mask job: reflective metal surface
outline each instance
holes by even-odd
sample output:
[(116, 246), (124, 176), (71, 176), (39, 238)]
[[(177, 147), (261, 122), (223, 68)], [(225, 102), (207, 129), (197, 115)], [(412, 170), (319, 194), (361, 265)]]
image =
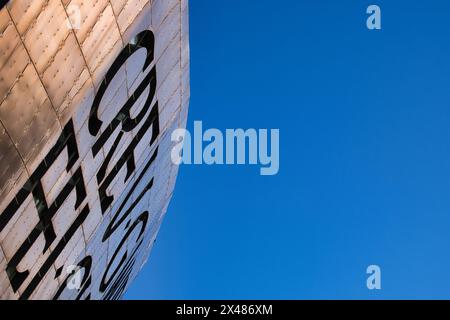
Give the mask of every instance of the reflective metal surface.
[(147, 259), (172, 196), (178, 170), (170, 160), (171, 141), (169, 136), (174, 128), (185, 127), (189, 100), (188, 0), (46, 0), (12, 0), (0, 10), (0, 299), (119, 299)]

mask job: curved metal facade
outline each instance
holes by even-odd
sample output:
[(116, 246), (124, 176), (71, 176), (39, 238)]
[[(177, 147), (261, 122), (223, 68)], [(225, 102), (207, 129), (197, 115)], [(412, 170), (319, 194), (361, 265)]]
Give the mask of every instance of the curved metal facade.
[(188, 0), (12, 0), (0, 10), (0, 299), (119, 299), (147, 259), (172, 196), (178, 170), (170, 160), (171, 143), (170, 135), (173, 129), (185, 127), (189, 100)]

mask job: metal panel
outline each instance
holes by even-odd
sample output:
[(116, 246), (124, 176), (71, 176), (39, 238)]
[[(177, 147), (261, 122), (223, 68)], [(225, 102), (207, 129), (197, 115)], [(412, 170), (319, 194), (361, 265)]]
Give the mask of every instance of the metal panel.
[[(147, 259), (173, 194), (178, 168), (171, 163), (170, 153), (173, 144), (169, 134), (186, 123), (189, 95), (189, 60), (188, 5), (186, 0), (102, 0), (96, 1), (74, 0), (13, 0), (0, 10), (0, 299), (120, 299)], [(80, 276), (79, 288), (68, 287), (67, 282), (73, 276)]]

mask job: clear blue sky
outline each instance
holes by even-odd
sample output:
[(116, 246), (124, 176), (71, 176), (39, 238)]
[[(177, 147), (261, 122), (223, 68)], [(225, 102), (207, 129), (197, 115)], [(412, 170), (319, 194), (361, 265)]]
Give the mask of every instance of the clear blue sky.
[[(188, 127), (192, 128), (194, 120), (202, 120), (205, 127), (228, 128), (279, 128), (281, 137), (280, 174), (273, 177), (260, 177), (258, 168), (250, 166), (182, 166), (173, 200), (148, 264), (131, 287), (126, 297), (132, 299), (266, 299), (357, 298), (368, 299), (391, 298), (450, 298), (450, 2), (446, 0), (427, 1), (385, 0), (373, 1), (337, 0), (248, 0), (244, 1), (190, 0), (191, 48), (191, 102)], [(378, 292), (367, 291), (365, 269), (372, 263), (382, 267), (382, 290)], [(366, 7), (377, 3), (382, 9), (382, 31), (369, 31), (366, 27)]]

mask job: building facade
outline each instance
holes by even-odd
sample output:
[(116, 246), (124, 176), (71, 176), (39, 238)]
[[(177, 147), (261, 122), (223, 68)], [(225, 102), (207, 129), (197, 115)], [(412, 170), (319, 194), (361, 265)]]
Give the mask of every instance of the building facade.
[(148, 258), (174, 190), (178, 169), (171, 161), (171, 132), (186, 125), (189, 100), (188, 0), (11, 0), (0, 9), (0, 299), (120, 299)]

